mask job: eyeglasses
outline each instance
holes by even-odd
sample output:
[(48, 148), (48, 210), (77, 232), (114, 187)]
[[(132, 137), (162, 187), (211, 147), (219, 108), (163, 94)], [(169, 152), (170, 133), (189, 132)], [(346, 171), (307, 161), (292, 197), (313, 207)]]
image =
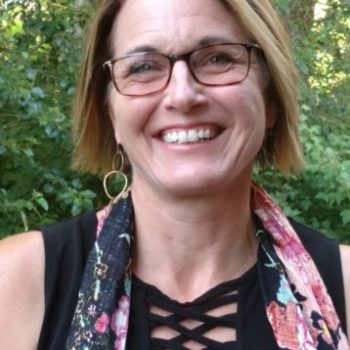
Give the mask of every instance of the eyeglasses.
[(251, 52), (253, 48), (261, 50), (260, 45), (253, 43), (226, 43), (222, 44), (214, 44), (199, 48), (180, 55), (166, 55), (155, 52), (136, 53), (104, 62), (103, 67), (109, 69), (114, 86), (120, 94), (128, 96), (141, 96), (155, 94), (166, 88), (171, 79), (172, 72), (175, 62), (180, 61), (185, 61), (194, 79), (199, 83), (206, 86), (221, 86), (237, 84), (243, 81), (248, 75), (251, 62)]

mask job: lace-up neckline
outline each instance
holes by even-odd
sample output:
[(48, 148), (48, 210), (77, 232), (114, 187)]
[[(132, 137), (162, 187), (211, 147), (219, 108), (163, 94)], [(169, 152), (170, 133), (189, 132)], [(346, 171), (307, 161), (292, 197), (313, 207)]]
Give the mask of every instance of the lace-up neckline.
[(240, 278), (219, 284), (191, 302), (179, 302), (168, 297), (157, 288), (142, 281), (134, 276), (133, 280), (131, 313), (132, 313), (130, 329), (127, 349), (149, 350), (237, 350), (237, 324), (240, 312), (241, 287), (250, 283), (257, 278), (255, 265)]

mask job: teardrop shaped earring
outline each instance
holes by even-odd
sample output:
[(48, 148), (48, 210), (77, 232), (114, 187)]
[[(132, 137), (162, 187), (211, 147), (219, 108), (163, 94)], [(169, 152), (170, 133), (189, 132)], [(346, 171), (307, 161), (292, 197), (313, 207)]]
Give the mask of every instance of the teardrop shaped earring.
[[(122, 148), (118, 143), (117, 147), (117, 151), (113, 158), (112, 163), (112, 170), (105, 175), (103, 181), (103, 186), (106, 196), (111, 200), (109, 204), (114, 204), (121, 198), (126, 198), (129, 192), (129, 183), (127, 175), (123, 172), (126, 164), (126, 157)], [(108, 190), (107, 185), (108, 179), (112, 176), (114, 176), (122, 178), (123, 184), (122, 190), (115, 196), (111, 195), (110, 191)]]

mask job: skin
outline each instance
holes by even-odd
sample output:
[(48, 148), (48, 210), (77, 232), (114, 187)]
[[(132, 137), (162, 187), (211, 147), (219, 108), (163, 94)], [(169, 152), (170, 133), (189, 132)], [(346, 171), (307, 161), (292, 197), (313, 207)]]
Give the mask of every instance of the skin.
[[(253, 161), (262, 143), (266, 128), (272, 126), (275, 118), (274, 109), (267, 106), (259, 66), (253, 54), (249, 76), (239, 84), (229, 86), (207, 87), (197, 83), (191, 75), (186, 64), (181, 61), (175, 63), (170, 83), (165, 90), (153, 96), (129, 97), (119, 94), (116, 89), (110, 89), (109, 104), (116, 137), (125, 149), (133, 168), (132, 194), (135, 207), (136, 237), (133, 271), (141, 278), (156, 285), (170, 296), (180, 300), (192, 299), (216, 284), (240, 274), (255, 263), (257, 243), (254, 237), (255, 230), (250, 210), (250, 183)], [(232, 16), (222, 4), (214, 0), (206, 0), (205, 7), (201, 0), (191, 1), (129, 0), (123, 8), (114, 27), (111, 43), (115, 44), (114, 57), (120, 57), (142, 46), (146, 46), (166, 54), (180, 54), (201, 46), (201, 42), (210, 39), (216, 42), (249, 42), (248, 38)], [(208, 127), (223, 130), (214, 140), (193, 144), (170, 144), (162, 141), (161, 135), (168, 132)], [(160, 267), (157, 276), (153, 273), (155, 267)], [(155, 257), (154, 251), (159, 252)]]
[[(254, 238), (254, 229), (249, 206), (250, 182), (253, 160), (262, 142), (266, 128), (272, 126), (275, 120), (274, 107), (266, 102), (258, 64), (253, 57), (251, 70), (247, 79), (239, 85), (212, 88), (204, 87), (194, 82), (184, 62), (176, 62), (169, 87), (157, 95), (145, 97), (127, 97), (120, 95), (111, 86), (109, 98), (111, 117), (118, 142), (122, 142), (132, 164), (134, 174), (132, 192), (135, 209), (136, 239), (132, 267), (134, 273), (142, 279), (155, 285), (171, 297), (181, 301), (188, 301), (198, 296), (216, 284), (239, 276), (255, 263), (257, 243)], [(163, 53), (181, 53), (195, 48), (203, 38), (209, 35), (223, 36), (226, 41), (248, 41), (247, 37), (222, 5), (214, 0), (128, 0), (113, 30), (113, 41), (116, 58), (140, 45), (148, 45)], [(44, 250), (41, 232), (31, 232), (7, 238), (0, 243), (0, 315), (9, 315), (0, 317), (0, 349), (36, 349), (44, 312)], [(225, 130), (212, 141), (195, 145), (171, 145), (163, 143), (159, 136), (161, 132), (204, 126), (219, 127)], [(348, 320), (348, 330), (350, 334), (350, 262), (350, 247), (342, 246), (341, 250)], [(19, 338), (18, 325), (26, 325)]]
[(17, 235), (5, 239), (0, 242), (0, 332), (0, 349), (25, 350), (33, 350), (37, 348), (38, 341), (44, 313), (44, 247), (41, 233), (36, 231)]
[[(262, 142), (267, 122), (271, 125), (273, 121), (273, 116), (266, 120), (266, 108), (261, 86), (261, 79), (258, 65), (254, 57), (248, 79), (240, 84), (220, 87), (205, 87), (195, 82), (191, 76), (184, 62), (176, 62), (170, 84), (166, 90), (154, 96), (140, 97), (125, 97), (112, 88), (109, 97), (112, 119), (117, 140), (123, 145), (133, 166), (133, 189), (137, 187), (147, 187), (158, 196), (183, 197), (203, 195), (208, 196), (208, 187), (213, 190), (219, 186), (226, 189), (235, 187), (237, 177), (245, 170), (245, 181), (250, 182), (250, 171), (253, 160)], [(249, 40), (224, 7), (216, 1), (206, 1), (205, 11), (198, 7), (198, 2), (189, 2), (183, 1), (178, 5), (171, 1), (167, 2), (156, 0), (138, 1), (132, 0), (127, 2), (120, 14), (112, 36), (112, 44), (117, 43), (114, 56), (119, 57), (141, 46), (148, 46), (159, 52), (179, 54), (199, 47), (201, 41), (208, 37), (218, 37), (217, 42), (245, 42)], [(183, 130), (201, 126), (218, 127), (224, 128), (223, 133), (212, 142), (198, 145), (169, 145), (161, 141), (160, 134), (164, 132)]]

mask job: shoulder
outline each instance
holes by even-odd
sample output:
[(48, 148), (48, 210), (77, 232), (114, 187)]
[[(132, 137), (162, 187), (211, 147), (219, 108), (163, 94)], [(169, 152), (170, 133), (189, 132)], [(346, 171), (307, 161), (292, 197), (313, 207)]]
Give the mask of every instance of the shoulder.
[[(294, 229), (298, 235), (304, 246), (313, 259), (328, 289), (333, 289), (334, 285), (339, 286), (339, 282), (342, 281), (342, 276), (340, 254), (338, 241), (329, 237), (322, 233), (302, 224), (291, 219), (289, 219)], [(338, 289), (334, 289), (337, 295), (337, 299), (342, 297)]]
[(93, 210), (80, 215), (62, 220), (52, 225), (42, 228), (44, 242), (44, 246), (46, 254), (46, 265), (56, 264), (59, 260), (60, 262), (66, 256), (69, 260), (77, 255), (81, 255), (85, 258), (90, 251), (96, 236), (96, 233), (98, 221), (96, 213)]
[[(334, 278), (341, 278), (341, 266), (339, 248), (339, 244), (337, 240), (329, 237), (322, 233), (289, 218), (291, 224), (298, 235), (304, 246), (311, 256), (324, 279), (331, 284), (335, 282)], [(333, 273), (335, 272), (340, 272), (337, 274)]]
[[(43, 329), (47, 331), (53, 328), (52, 325), (45, 325), (44, 317), (49, 320), (44, 308), (54, 310), (53, 314), (62, 314), (62, 308), (74, 309), (74, 304), (85, 262), (95, 239), (99, 213), (91, 211), (78, 216), (62, 220), (52, 225), (43, 228), (39, 231), (34, 231), (11, 236), (0, 241), (0, 315), (9, 315), (5, 317), (0, 317), (0, 349), (35, 349)], [(21, 337), (18, 337), (18, 324), (25, 325), (25, 332), (21, 332)], [(11, 323), (7, 318), (11, 316)]]
[[(44, 270), (45, 260), (43, 239), (40, 231), (33, 231), (31, 232), (15, 235), (0, 241), (0, 315), (7, 315), (7, 317), (0, 317), (0, 333), (2, 336), (0, 339), (0, 348), (23, 349), (21, 348), (33, 349), (36, 347), (42, 322), (44, 310)], [(19, 324), (25, 325), (25, 332), (21, 332), (21, 337), (18, 337)], [(8, 317), (11, 317), (11, 322), (8, 322)]]
[[(62, 220), (52, 225), (42, 228), (45, 259), (45, 296), (46, 306), (58, 305), (57, 297), (64, 304), (67, 297), (67, 292), (62, 286), (70, 287), (75, 286), (70, 290), (75, 291), (79, 286), (79, 282), (87, 259), (96, 237), (97, 219), (95, 212), (91, 211), (81, 215)], [(74, 294), (68, 297), (74, 297)]]
[(44, 235), (44, 240), (46, 239), (46, 235), (51, 235), (58, 236), (58, 238), (62, 239), (64, 235), (71, 236), (73, 231), (77, 235), (87, 235), (91, 234), (96, 231), (97, 226), (98, 222), (98, 214), (93, 211), (89, 211), (79, 215), (61, 220), (51, 225), (46, 226), (41, 229)]
[(345, 294), (345, 303), (347, 322), (348, 329), (347, 330), (348, 337), (350, 337), (350, 246), (342, 245), (341, 244), (340, 249), (341, 259), (343, 275)]
[[(349, 283), (349, 278), (346, 282), (346, 277), (343, 272), (345, 266), (349, 266), (350, 259), (347, 263), (343, 257), (342, 249), (339, 245), (338, 241), (327, 236), (319, 232), (292, 220), (290, 220), (293, 227), (298, 234), (304, 246), (311, 256), (317, 267), (331, 297), (341, 322), (344, 328), (350, 323), (349, 310), (346, 315), (346, 306), (350, 297), (349, 292), (346, 287)], [(348, 298), (346, 298), (346, 293), (348, 293)]]
[(44, 247), (42, 235), (41, 231), (33, 231), (25, 233), (19, 234), (4, 239), (0, 241), (0, 291), (3, 295), (5, 289), (17, 287), (22, 287), (19, 289), (23, 292), (24, 286), (30, 287), (32, 285), (37, 283), (42, 280), (44, 268)]
[(20, 283), (22, 284), (28, 282), (26, 277), (28, 272), (32, 272), (37, 275), (44, 267), (44, 248), (42, 234), (40, 231), (30, 231), (32, 232), (23, 233), (8, 237), (0, 241), (0, 283), (3, 284), (3, 278), (6, 276), (10, 278), (18, 279), (18, 277), (22, 277), (26, 278)]
[(291, 224), (304, 244), (312, 246), (315, 246), (315, 241), (318, 241), (326, 244), (326, 246), (320, 246), (315, 248), (319, 248), (317, 249), (327, 248), (327, 245), (338, 245), (337, 241), (314, 229), (299, 222), (289, 218), (289, 220)]
[(334, 271), (330, 266), (330, 262), (336, 263), (340, 269), (340, 263), (339, 246), (338, 241), (334, 239), (329, 237), (322, 233), (291, 219), (289, 220), (302, 242), (304, 246), (309, 253), (312, 257), (318, 268), (327, 275), (332, 275), (332, 271)]
[[(81, 215), (62, 220), (52, 225), (42, 228), (45, 257), (45, 265), (46, 269), (45, 280), (45, 292), (56, 296), (56, 291), (57, 283), (64, 283), (65, 280), (75, 280), (77, 277), (77, 273), (84, 269), (84, 265), (95, 240), (98, 221), (95, 212), (90, 211)], [(77, 270), (75, 267), (79, 267)]]
[(342, 264), (344, 280), (344, 282), (346, 281), (350, 282), (350, 246), (348, 245), (340, 245), (340, 252)]
[(45, 315), (41, 330), (39, 345), (39, 349), (64, 348), (64, 340), (66, 339), (76, 305), (80, 284), (88, 257), (96, 237), (96, 233), (98, 222), (97, 215), (93, 210), (77, 216), (62, 220), (52, 225), (42, 228), (44, 245), (45, 259), (45, 284), (44, 288), (45, 292)]

